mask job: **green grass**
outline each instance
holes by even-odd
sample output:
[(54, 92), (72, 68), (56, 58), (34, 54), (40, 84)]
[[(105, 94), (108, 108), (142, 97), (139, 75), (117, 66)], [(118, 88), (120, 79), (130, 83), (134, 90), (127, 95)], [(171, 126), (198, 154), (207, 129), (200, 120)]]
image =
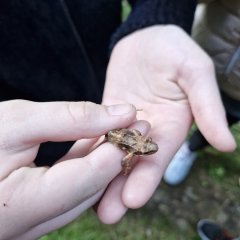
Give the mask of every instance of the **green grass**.
[(123, 8), (122, 15), (122, 19), (123, 21), (126, 20), (126, 19), (129, 14), (131, 10), (131, 8), (127, 1), (125, 0), (123, 0), (122, 3), (122, 10)]
[(222, 153), (217, 151), (212, 148), (208, 149), (204, 152), (211, 155), (211, 159), (212, 158), (216, 160), (206, 162), (206, 166), (208, 169), (209, 175), (211, 175), (213, 179), (221, 181), (222, 179), (223, 181), (225, 177), (230, 176), (234, 174), (239, 175), (240, 171), (240, 146), (239, 148), (240, 142), (240, 128), (239, 123), (232, 128), (232, 132), (235, 137), (236, 140), (238, 145), (237, 149), (235, 151), (231, 153)]
[[(143, 209), (142, 211), (129, 211), (128, 215), (124, 218), (117, 224), (109, 226), (99, 223), (95, 215), (92, 211), (89, 211), (84, 214), (77, 220), (68, 226), (45, 236), (40, 239), (42, 240), (84, 240), (117, 240), (121, 239), (128, 240), (140, 240), (153, 239), (176, 240), (176, 234), (171, 227), (166, 219), (154, 213), (154, 210), (145, 214)], [(185, 239), (184, 237), (177, 239)]]

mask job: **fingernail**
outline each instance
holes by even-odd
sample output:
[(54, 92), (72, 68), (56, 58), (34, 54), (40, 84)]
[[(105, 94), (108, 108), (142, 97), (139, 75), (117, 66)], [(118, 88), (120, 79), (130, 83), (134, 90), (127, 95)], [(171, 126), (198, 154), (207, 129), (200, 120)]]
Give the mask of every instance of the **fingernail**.
[(129, 104), (119, 104), (117, 105), (112, 105), (107, 107), (107, 110), (110, 115), (117, 116), (126, 114), (134, 110), (134, 109), (133, 105)]

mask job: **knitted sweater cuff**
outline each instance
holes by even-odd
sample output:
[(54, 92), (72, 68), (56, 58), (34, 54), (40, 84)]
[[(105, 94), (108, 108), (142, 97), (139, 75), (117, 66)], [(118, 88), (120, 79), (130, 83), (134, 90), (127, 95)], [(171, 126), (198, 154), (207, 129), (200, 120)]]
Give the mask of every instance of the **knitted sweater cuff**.
[(190, 34), (197, 2), (196, 0), (131, 0), (130, 3), (132, 7), (132, 10), (126, 21), (120, 26), (112, 37), (110, 47), (111, 50), (117, 42), (122, 38), (127, 35), (135, 31), (151, 26), (161, 24), (173, 24), (183, 28), (186, 32)]

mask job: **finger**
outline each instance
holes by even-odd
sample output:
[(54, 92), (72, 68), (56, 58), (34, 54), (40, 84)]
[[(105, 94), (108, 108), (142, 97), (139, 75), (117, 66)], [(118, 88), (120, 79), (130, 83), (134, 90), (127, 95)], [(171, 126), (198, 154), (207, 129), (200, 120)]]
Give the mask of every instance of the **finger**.
[[(61, 162), (48, 169), (44, 168), (31, 169), (29, 168), (22, 168), (9, 175), (2, 186), (0, 184), (0, 192), (8, 193), (1, 196), (0, 201), (5, 202), (9, 209), (8, 214), (0, 214), (0, 222), (3, 215), (4, 217), (4, 223), (7, 223), (5, 227), (8, 228), (8, 221), (12, 224), (16, 224), (15, 230), (25, 232), (29, 230), (25, 226), (39, 226), (41, 229), (41, 223), (48, 221), (50, 219), (56, 219), (65, 213), (70, 212), (80, 204), (83, 206), (89, 206), (82, 203), (91, 200), (94, 195), (104, 190), (111, 180), (121, 172), (121, 163), (124, 153), (113, 145), (109, 143), (104, 143), (94, 150), (88, 156), (81, 159), (74, 159)], [(11, 219), (19, 219), (17, 216), (24, 212), (25, 222), (13, 221)], [(144, 121), (140, 121), (137, 125), (143, 125), (149, 128), (149, 125)], [(14, 195), (10, 194), (14, 191)], [(34, 216), (32, 213), (34, 210)], [(36, 200), (36, 195), (38, 196)]]
[(129, 125), (135, 118), (136, 114), (136, 110), (131, 104), (125, 104), (110, 106), (109, 107), (88, 102), (57, 102), (39, 103), (27, 101), (9, 101), (1, 104), (0, 110), (1, 116), (0, 125), (4, 126), (1, 130), (1, 141), (3, 141), (3, 145), (9, 144), (13, 141), (18, 144), (22, 142), (27, 143), (51, 141), (67, 141), (76, 140), (82, 138), (89, 138), (99, 136), (106, 133), (110, 129), (125, 127)]
[(236, 145), (235, 141), (230, 131), (226, 120), (225, 111), (223, 106), (218, 88), (215, 77), (214, 69), (211, 63), (208, 68), (194, 76), (190, 84), (191, 88), (189, 89), (188, 94), (189, 100), (196, 123), (198, 127), (207, 140), (212, 145), (217, 149), (226, 152), (235, 150)]
[[(55, 218), (60, 215), (71, 210), (105, 188), (114, 177), (118, 175), (121, 170), (121, 160), (125, 154), (110, 143), (104, 143), (92, 152), (88, 156), (81, 159), (75, 159), (61, 162), (48, 169), (44, 168), (22, 168), (15, 171), (6, 178), (0, 185), (0, 192), (5, 194), (0, 194), (0, 202), (5, 203), (5, 207), (0, 208), (0, 215), (1, 229), (8, 229), (14, 225), (14, 231), (23, 233), (29, 230), (27, 226), (36, 226), (45, 221)], [(24, 221), (19, 221), (19, 218), (24, 214)]]
[(121, 174), (114, 179), (108, 187), (108, 188), (101, 200), (99, 204), (97, 209), (97, 213), (99, 220), (105, 224), (113, 224), (117, 222), (127, 211), (128, 209), (124, 204), (122, 200), (122, 191), (127, 178), (128, 177)]
[(54, 218), (41, 223), (36, 226), (34, 226), (27, 232), (26, 232), (20, 236), (18, 234), (18, 239), (28, 240), (36, 239), (46, 234), (66, 225), (75, 219), (82, 213), (89, 208), (100, 198), (104, 191), (100, 191), (94, 195), (89, 199), (85, 201), (76, 207)]
[(89, 154), (91, 150), (95, 149), (94, 145), (95, 146), (96, 144), (96, 148), (100, 143), (100, 139), (102, 143), (103, 142), (103, 138), (99, 137), (101, 138), (82, 139), (74, 143), (74, 144), (68, 152), (61, 158), (57, 161), (57, 163), (67, 160), (77, 158), (82, 158)]
[[(98, 216), (100, 220), (104, 223), (108, 224), (112, 224), (115, 223), (121, 219), (128, 209), (122, 199), (124, 186), (129, 176), (123, 176), (121, 173), (119, 176), (114, 179), (108, 187), (98, 206), (97, 211)], [(130, 126), (131, 129), (136, 129), (140, 131), (143, 135), (146, 135), (149, 131), (151, 126), (144, 121), (138, 121)], [(131, 172), (130, 175), (131, 177)]]
[(154, 142), (158, 143), (159, 150), (155, 154), (147, 156), (142, 156), (129, 176), (123, 190), (123, 199), (124, 205), (128, 207), (133, 209), (141, 207), (151, 198), (159, 184), (166, 168), (169, 163), (177, 150), (179, 148), (186, 137), (189, 127), (191, 123), (191, 116), (186, 117), (188, 111), (183, 111), (184, 115), (185, 116), (181, 116), (181, 113), (176, 110), (172, 112), (169, 110), (169, 106), (164, 109), (162, 107), (161, 113), (165, 113), (164, 116), (169, 116), (168, 119), (162, 119), (159, 117), (153, 120), (153, 127), (151, 130), (150, 134)]

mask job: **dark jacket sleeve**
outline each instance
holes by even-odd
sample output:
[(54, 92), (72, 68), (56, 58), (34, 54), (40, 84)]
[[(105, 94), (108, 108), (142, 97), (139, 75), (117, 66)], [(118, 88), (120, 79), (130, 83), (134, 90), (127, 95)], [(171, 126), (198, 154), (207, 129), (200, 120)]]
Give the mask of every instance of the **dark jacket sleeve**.
[(146, 27), (155, 25), (160, 24), (173, 24), (179, 26), (184, 29), (188, 33), (190, 34), (197, 2), (196, 0), (129, 0), (130, 5), (131, 3), (132, 10), (127, 19), (118, 29), (113, 36), (111, 42), (111, 48), (115, 45), (118, 40), (127, 35), (135, 31)]

